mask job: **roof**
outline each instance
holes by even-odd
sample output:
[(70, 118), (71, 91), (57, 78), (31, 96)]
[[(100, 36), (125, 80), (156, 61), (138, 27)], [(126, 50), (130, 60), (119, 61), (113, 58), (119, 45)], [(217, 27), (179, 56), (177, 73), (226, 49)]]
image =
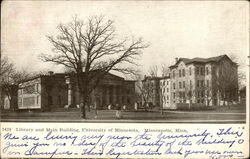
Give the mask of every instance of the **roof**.
[(159, 80), (163, 77), (155, 77), (149, 76), (145, 76), (143, 80), (141, 81), (152, 80)]
[[(21, 81), (18, 83), (22, 83), (26, 82), (40, 78), (47, 77), (61, 77), (70, 76), (74, 76), (77, 74), (73, 72), (71, 73), (53, 73), (52, 75), (46, 74), (47, 75), (42, 74), (33, 76), (27, 79)], [(110, 75), (110, 76), (123, 80), (125, 79), (121, 77), (108, 72), (106, 75)], [(95, 71), (91, 71), (91, 73), (98, 72), (102, 72), (99, 70), (93, 70)], [(83, 73), (84, 75), (84, 72)]]
[(166, 79), (170, 79), (170, 76), (163, 76), (165, 77), (161, 77), (160, 80)]
[(232, 63), (237, 64), (231, 60), (227, 55), (221, 55), (219, 56), (207, 58), (203, 58), (197, 57), (191, 59), (187, 58), (179, 58), (179, 60), (173, 65), (169, 67), (176, 67), (182, 60), (185, 64), (198, 63), (205, 63), (218, 62), (224, 58), (225, 58), (229, 59)]
[(69, 74), (66, 73), (57, 73), (50, 75), (38, 74), (40, 75), (35, 75), (27, 79), (23, 80), (17, 83), (22, 83), (26, 82), (40, 78), (45, 77), (52, 77), (50, 76), (58, 77), (62, 77), (63, 75), (63, 77)]

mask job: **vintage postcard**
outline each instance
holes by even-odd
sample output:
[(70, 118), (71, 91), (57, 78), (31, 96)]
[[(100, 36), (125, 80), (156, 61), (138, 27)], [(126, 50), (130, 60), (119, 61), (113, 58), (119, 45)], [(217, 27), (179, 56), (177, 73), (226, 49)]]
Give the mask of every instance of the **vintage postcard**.
[(249, 157), (249, 11), (249, 3), (245, 1), (21, 1), (4, 0), (1, 6), (0, 102), (1, 118), (1, 158), (207, 158), (220, 159)]

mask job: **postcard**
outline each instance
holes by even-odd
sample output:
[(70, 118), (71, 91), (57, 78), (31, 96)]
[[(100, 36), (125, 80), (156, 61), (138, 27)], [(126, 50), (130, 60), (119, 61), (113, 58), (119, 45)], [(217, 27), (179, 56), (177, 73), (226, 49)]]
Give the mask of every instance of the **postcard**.
[(249, 11), (249, 3), (245, 1), (15, 1), (7, 0), (2, 2), (1, 11), (0, 97), (1, 121), (1, 158), (210, 158), (214, 159), (249, 158)]

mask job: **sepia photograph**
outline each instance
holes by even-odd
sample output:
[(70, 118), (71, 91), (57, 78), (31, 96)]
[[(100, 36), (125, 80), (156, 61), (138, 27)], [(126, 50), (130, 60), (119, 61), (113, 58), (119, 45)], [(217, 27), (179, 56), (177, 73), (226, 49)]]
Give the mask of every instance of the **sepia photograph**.
[(247, 76), (249, 65), (249, 32), (248, 3), (231, 1), (125, 1), (19, 1), (7, 1), (2, 1), (1, 10), (1, 48), (0, 89), (1, 121), (28, 121), (44, 122), (59, 121), (77, 122), (160, 123), (246, 123), (246, 98)]
[(12, 0), (2, 0), (1, 5), (1, 41), (0, 64), (0, 158), (6, 159), (11, 158), (32, 159), (47, 158), (99, 158), (122, 159), (142, 158), (153, 159), (164, 159), (168, 158), (181, 159), (201, 158), (208, 159), (238, 159), (249, 158), (249, 68), (250, 64), (249, 45), (249, 3), (245, 1), (208, 1), (190, 0), (176, 1), (172, 0), (144, 1), (115, 1), (111, 0), (99, 1), (56, 0), (52, 1)]

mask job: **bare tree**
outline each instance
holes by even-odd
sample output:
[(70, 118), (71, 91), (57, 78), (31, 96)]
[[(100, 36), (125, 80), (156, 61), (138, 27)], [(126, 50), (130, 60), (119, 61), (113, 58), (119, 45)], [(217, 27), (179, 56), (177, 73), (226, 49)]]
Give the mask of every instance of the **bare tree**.
[(8, 56), (3, 56), (2, 58), (1, 56), (0, 62), (1, 66), (0, 64), (0, 80), (4, 80), (4, 78), (8, 72), (11, 72), (12, 71), (14, 66), (13, 65), (9, 60), (7, 57)]
[(3, 96), (7, 96), (7, 97), (10, 103), (12, 103), (11, 101), (14, 99), (18, 90), (18, 83), (31, 77), (33, 75), (29, 73), (25, 69), (19, 70), (18, 71), (6, 56), (4, 56), (1, 60), (1, 68), (0, 85), (1, 91), (0, 89), (1, 96), (0, 94), (2, 100)]
[[(80, 101), (82, 108), (82, 117), (85, 118), (85, 107), (88, 101), (88, 96), (100, 81), (101, 77), (105, 76), (110, 71), (116, 71), (128, 74), (133, 73), (133, 70), (127, 64), (137, 65), (135, 61), (147, 46), (143, 43), (142, 39), (136, 39), (129, 40), (127, 39), (119, 41), (115, 34), (114, 21), (110, 20), (105, 20), (105, 16), (94, 16), (85, 20), (87, 21), (80, 20), (76, 17), (73, 18), (73, 21), (68, 24), (60, 24), (57, 29), (59, 33), (54, 36), (47, 36), (53, 47), (54, 55), (50, 55), (42, 54), (40, 57), (43, 61), (63, 65), (68, 68), (73, 69), (76, 74), (77, 82), (80, 94)], [(93, 86), (89, 86), (91, 82)]]
[(171, 65), (167, 65), (165, 62), (163, 65), (162, 63), (161, 70), (161, 75), (164, 76), (168, 76), (170, 72), (169, 66)]
[[(237, 68), (236, 64), (235, 66), (231, 64), (226, 61), (222, 61), (220, 64), (220, 65), (216, 71), (214, 72), (215, 74), (216, 87), (215, 87), (217, 91), (218, 95), (219, 106), (221, 98), (223, 101), (223, 105), (225, 105), (225, 101), (229, 102), (234, 98), (236, 101), (236, 95), (238, 91), (238, 83), (237, 72)], [(232, 97), (233, 96), (235, 97)]]
[[(147, 81), (143, 83), (142, 84), (141, 93), (143, 101), (144, 104), (148, 104), (153, 102), (153, 98), (154, 92), (153, 94), (154, 88), (153, 83), (151, 81)], [(145, 110), (147, 107), (148, 106), (145, 106)]]
[(189, 110), (191, 108), (192, 100), (193, 96), (194, 98), (195, 93), (193, 89), (189, 87), (185, 87), (184, 94), (185, 94), (184, 99), (184, 100), (188, 100), (189, 104)]
[(235, 54), (230, 53), (228, 56), (230, 57), (230, 59), (238, 64), (238, 76), (239, 88), (241, 88), (245, 86), (246, 86), (246, 72), (244, 72), (246, 67), (248, 67), (245, 60), (246, 59), (243, 55), (243, 57), (236, 56)]
[(157, 77), (158, 73), (158, 66), (157, 65), (154, 65), (150, 66), (150, 67), (148, 72), (151, 77)]

